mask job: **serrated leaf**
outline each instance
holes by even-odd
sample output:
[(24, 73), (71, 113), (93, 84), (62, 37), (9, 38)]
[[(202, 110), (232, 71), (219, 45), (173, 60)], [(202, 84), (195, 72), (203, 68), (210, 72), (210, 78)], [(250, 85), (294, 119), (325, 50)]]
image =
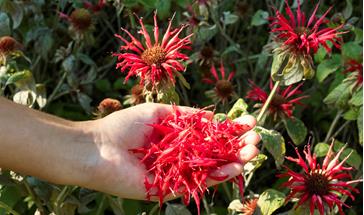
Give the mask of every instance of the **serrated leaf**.
[(167, 203), (167, 206), (165, 211), (165, 215), (192, 215), (190, 211), (187, 209), (185, 205), (179, 204), (173, 204)]
[(307, 135), (307, 129), (303, 122), (300, 119), (293, 117), (282, 120), (284, 123), (288, 134), (294, 143), (295, 145), (299, 145), (304, 142), (305, 139)]
[(317, 78), (319, 82), (321, 82), (327, 78), (330, 74), (335, 72), (340, 66), (341, 64), (340, 60), (340, 56), (336, 55), (335, 56), (337, 57), (334, 57), (334, 56), (330, 59), (325, 60), (318, 65), (316, 73), (316, 78)]
[(328, 151), (330, 146), (326, 143), (322, 142), (318, 143), (317, 143), (314, 148), (314, 153), (315, 153), (317, 157), (322, 157), (326, 156), (327, 152)]
[(234, 119), (246, 114), (248, 114), (247, 107), (248, 109), (248, 106), (245, 101), (241, 98), (239, 98), (235, 103), (228, 113), (227, 115), (230, 119)]
[(269, 13), (266, 11), (260, 9), (256, 11), (252, 18), (251, 23), (252, 26), (258, 26), (268, 23), (268, 21)]
[(263, 145), (274, 158), (276, 162), (277, 167), (280, 167), (283, 163), (286, 150), (285, 145), (285, 141), (282, 135), (278, 132), (274, 130), (268, 130), (262, 127), (258, 126), (257, 125), (254, 129), (257, 133), (261, 135), (263, 143)]
[(267, 189), (261, 194), (258, 200), (257, 204), (259, 208), (262, 215), (270, 215), (284, 204), (285, 199), (285, 195), (283, 193), (273, 189)]

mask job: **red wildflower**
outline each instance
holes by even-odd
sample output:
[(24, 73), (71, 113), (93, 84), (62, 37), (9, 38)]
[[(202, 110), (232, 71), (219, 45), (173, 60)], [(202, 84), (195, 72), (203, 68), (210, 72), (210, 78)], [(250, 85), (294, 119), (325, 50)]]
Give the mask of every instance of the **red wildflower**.
[[(240, 136), (250, 129), (250, 126), (239, 124), (230, 120), (222, 122), (216, 122), (204, 117), (206, 113), (202, 110), (191, 113), (183, 112), (175, 107), (173, 113), (162, 119), (158, 123), (150, 125), (154, 128), (149, 143), (142, 147), (130, 150), (141, 155), (140, 160), (145, 165), (148, 172), (153, 176), (152, 180), (146, 176), (145, 179), (145, 185), (147, 192), (147, 200), (154, 196), (159, 197), (161, 205), (166, 195), (171, 193), (175, 195), (183, 195), (184, 204), (189, 204), (191, 195), (193, 196), (199, 211), (200, 200), (207, 189), (206, 181), (208, 177), (220, 181), (227, 179), (228, 175), (216, 177), (210, 175), (216, 170), (226, 164), (233, 162), (239, 162), (238, 153), (243, 146), (241, 145)], [(242, 186), (242, 178), (241, 174), (238, 178), (241, 186)]]
[(333, 159), (334, 154), (332, 150), (333, 145), (332, 143), (322, 164), (323, 165), (317, 164), (316, 155), (311, 153), (310, 145), (306, 146), (304, 151), (306, 162), (301, 156), (296, 147), (296, 150), (295, 148), (298, 158), (287, 157), (287, 159), (298, 164), (304, 169), (304, 173), (298, 173), (291, 170), (285, 166), (288, 172), (278, 175), (278, 177), (290, 177), (288, 181), (282, 185), (291, 189), (290, 194), (286, 197), (286, 202), (293, 198), (298, 198), (299, 201), (296, 207), (305, 204), (310, 207), (310, 214), (314, 215), (314, 210), (316, 207), (321, 215), (324, 215), (325, 211), (330, 211), (334, 209), (335, 204), (339, 210), (340, 214), (344, 214), (341, 206), (350, 207), (340, 200), (340, 195), (346, 195), (354, 200), (353, 192), (358, 193), (359, 191), (351, 186), (351, 184), (362, 181), (362, 180), (343, 181), (343, 179), (350, 179), (351, 177), (348, 171), (352, 170), (352, 167), (343, 167), (345, 161), (349, 158), (350, 154), (339, 163), (339, 157), (345, 148), (343, 146)]
[(361, 87), (363, 84), (363, 67), (362, 63), (352, 59), (346, 63), (346, 70), (345, 68), (344, 73), (354, 74), (353, 75), (356, 81), (356, 86)]
[[(282, 117), (286, 116), (291, 117), (294, 109), (294, 104), (304, 105), (299, 101), (309, 96), (301, 96), (293, 98), (292, 97), (302, 94), (302, 91), (298, 89), (304, 84), (302, 83), (296, 86), (298, 87), (293, 88), (293, 84), (282, 90), (282, 91), (278, 88), (269, 106), (269, 112), (273, 115), (276, 120), (277, 114)], [(261, 102), (260, 107), (264, 104), (268, 98), (268, 94), (262, 89), (250, 80), (251, 90), (247, 94), (246, 98), (256, 101)], [(273, 85), (270, 81), (270, 89), (273, 89)]]
[(343, 26), (341, 25), (335, 28), (325, 27), (327, 28), (319, 28), (327, 22), (325, 18), (332, 8), (331, 6), (320, 18), (316, 18), (316, 13), (318, 9), (319, 4), (317, 4), (309, 19), (307, 21), (305, 13), (301, 11), (300, 5), (300, 1), (297, 0), (297, 6), (296, 17), (290, 8), (288, 4), (287, 0), (285, 0), (286, 4), (287, 5), (285, 9), (287, 14), (289, 18), (288, 19), (281, 13), (277, 9), (275, 12), (276, 16), (271, 18), (272, 21), (271, 24), (272, 29), (271, 32), (277, 32), (277, 37), (280, 41), (284, 41), (283, 44), (289, 49), (295, 53), (310, 55), (311, 52), (316, 53), (321, 44), (327, 51), (329, 53), (331, 52), (331, 48), (328, 46), (327, 41), (330, 41), (335, 47), (340, 48), (339, 42), (341, 42), (341, 38), (337, 36), (345, 32), (337, 32)]
[(212, 65), (210, 71), (214, 79), (206, 78), (203, 79), (203, 81), (209, 84), (215, 85), (214, 91), (216, 95), (217, 98), (223, 102), (225, 102), (234, 95), (234, 87), (231, 81), (235, 73), (235, 71), (230, 72), (230, 73), (226, 79), (225, 69), (223, 64), (221, 61), (220, 66), (220, 73), (221, 79), (219, 76), (214, 65)]
[(140, 77), (140, 84), (142, 85), (146, 84), (155, 87), (160, 81), (168, 81), (168, 78), (173, 85), (175, 81), (173, 72), (185, 71), (185, 68), (180, 61), (189, 59), (187, 58), (189, 57), (179, 52), (180, 50), (189, 48), (191, 34), (181, 39), (179, 36), (186, 26), (184, 25), (171, 31), (171, 25), (173, 18), (169, 20), (169, 24), (161, 42), (159, 40), (159, 28), (157, 24), (156, 12), (154, 15), (154, 44), (152, 41), (143, 23), (142, 18), (138, 18), (141, 28), (142, 29), (138, 32), (143, 35), (145, 42), (144, 44), (137, 39), (128, 31), (122, 28), (122, 30), (131, 38), (130, 42), (120, 35), (114, 35), (125, 43), (125, 45), (120, 47), (121, 53), (115, 53), (114, 55), (118, 57), (119, 62), (116, 67), (120, 69), (123, 72), (127, 71), (128, 73), (125, 79), (126, 82), (131, 76), (136, 76)]
[(255, 212), (257, 207), (258, 199), (259, 198), (251, 198), (253, 199), (249, 199), (245, 201), (244, 202), (242, 206), (241, 211), (242, 212), (241, 215), (254, 215)]

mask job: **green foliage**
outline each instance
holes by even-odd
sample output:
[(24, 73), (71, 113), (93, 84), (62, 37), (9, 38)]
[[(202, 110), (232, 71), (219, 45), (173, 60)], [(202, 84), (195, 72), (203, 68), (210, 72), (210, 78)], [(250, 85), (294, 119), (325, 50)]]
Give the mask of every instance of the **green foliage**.
[(260, 196), (257, 205), (258, 203), (259, 210), (262, 215), (270, 215), (284, 204), (285, 196), (283, 193), (273, 189), (268, 189), (264, 191)]

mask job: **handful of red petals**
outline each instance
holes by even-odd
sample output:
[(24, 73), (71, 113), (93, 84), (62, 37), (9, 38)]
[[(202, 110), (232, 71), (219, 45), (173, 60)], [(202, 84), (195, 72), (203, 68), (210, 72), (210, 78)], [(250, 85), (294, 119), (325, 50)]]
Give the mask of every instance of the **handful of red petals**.
[[(146, 196), (148, 200), (153, 196), (158, 197), (162, 205), (165, 196), (171, 193), (177, 195), (182, 195), (185, 204), (189, 205), (191, 194), (193, 197), (200, 212), (200, 200), (207, 189), (206, 179), (209, 178), (219, 181), (227, 180), (228, 175), (217, 177), (210, 174), (227, 164), (234, 162), (240, 162), (239, 157), (239, 151), (243, 146), (240, 139), (241, 135), (251, 129), (250, 126), (241, 124), (228, 119), (222, 122), (217, 122), (212, 119), (205, 118), (206, 113), (203, 109), (195, 112), (184, 112), (176, 107), (174, 107), (174, 111), (169, 115), (163, 118), (157, 123), (151, 124), (153, 131), (147, 144), (142, 147), (129, 150), (140, 155), (140, 160), (145, 166), (149, 174), (153, 176), (153, 180), (146, 176), (145, 178)], [(241, 192), (243, 187), (241, 175), (236, 178)]]

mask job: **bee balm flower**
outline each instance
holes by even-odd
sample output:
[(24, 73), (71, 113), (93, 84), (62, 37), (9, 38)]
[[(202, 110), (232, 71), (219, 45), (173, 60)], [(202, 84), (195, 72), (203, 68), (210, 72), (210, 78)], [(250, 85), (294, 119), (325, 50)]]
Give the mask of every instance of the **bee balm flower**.
[(157, 24), (156, 12), (154, 15), (154, 42), (152, 42), (151, 38), (144, 25), (142, 18), (138, 18), (141, 28), (139, 32), (145, 39), (143, 43), (132, 35), (130, 32), (122, 28), (123, 31), (130, 37), (131, 41), (129, 41), (122, 36), (116, 34), (115, 36), (119, 38), (125, 45), (121, 46), (120, 49), (121, 53), (117, 53), (113, 54), (119, 59), (116, 68), (120, 68), (122, 72), (127, 72), (126, 81), (132, 76), (136, 76), (140, 78), (140, 85), (147, 85), (153, 88), (161, 82), (164, 81), (171, 84), (175, 82), (174, 76), (176, 72), (180, 72), (185, 70), (185, 66), (180, 62), (189, 58), (180, 52), (183, 49), (188, 49), (191, 42), (190, 42), (189, 38), (193, 35), (191, 34), (181, 39), (179, 37), (182, 31), (186, 26), (182, 26), (171, 31), (171, 25), (173, 18), (170, 20), (166, 31), (161, 40), (161, 42), (159, 36), (159, 28)]
[[(146, 197), (149, 199), (154, 196), (159, 198), (161, 204), (165, 196), (169, 194), (182, 195), (185, 204), (189, 204), (191, 195), (192, 195), (199, 210), (200, 200), (207, 189), (206, 179), (209, 178), (220, 181), (227, 179), (229, 175), (221, 176), (211, 176), (212, 173), (224, 165), (234, 162), (240, 162), (238, 154), (243, 145), (240, 140), (240, 136), (250, 129), (249, 125), (244, 125), (228, 120), (220, 123), (204, 117), (205, 113), (203, 110), (191, 113), (183, 112), (175, 107), (174, 112), (165, 118), (161, 119), (159, 123), (149, 125), (154, 128), (149, 143), (142, 147), (130, 150), (139, 155), (140, 161), (145, 165), (147, 172), (151, 174), (153, 179), (145, 176), (145, 185), (147, 192)], [(241, 174), (237, 181), (242, 182)]]
[[(319, 4), (317, 4), (309, 19), (306, 19), (305, 13), (301, 11), (299, 0), (298, 1), (296, 14), (291, 10), (286, 0), (286, 8), (285, 8), (288, 18), (287, 18), (276, 9), (276, 16), (271, 18), (271, 30), (275, 35), (278, 48), (274, 49), (275, 56), (272, 68), (272, 76), (274, 80), (283, 79), (285, 84), (288, 85), (295, 83), (305, 78), (312, 78), (314, 74), (312, 59), (311, 55), (317, 52), (318, 48), (321, 46), (325, 48), (328, 53), (330, 53), (331, 49), (327, 43), (329, 40), (335, 47), (340, 48), (341, 39), (339, 35), (345, 32), (337, 32), (343, 26), (341, 25), (335, 28), (323, 27), (326, 22), (325, 18), (331, 9), (331, 6), (320, 18), (316, 17), (316, 13), (318, 9)], [(288, 60), (287, 64), (282, 71), (283, 77), (279, 73), (281, 64), (285, 61), (286, 57)]]
[(332, 211), (335, 205), (337, 206), (341, 215), (343, 215), (342, 206), (349, 207), (340, 199), (342, 194), (348, 196), (354, 200), (353, 192), (358, 193), (359, 191), (351, 186), (351, 184), (362, 181), (361, 179), (357, 180), (347, 181), (343, 180), (352, 178), (349, 172), (353, 167), (343, 167), (345, 161), (349, 158), (350, 154), (343, 160), (339, 163), (339, 158), (344, 149), (344, 146), (335, 156), (332, 150), (333, 145), (332, 143), (322, 164), (321, 165), (317, 163), (316, 155), (311, 153), (310, 145), (306, 145), (304, 152), (306, 160), (303, 159), (296, 147), (296, 151), (298, 158), (287, 157), (287, 159), (300, 165), (303, 169), (303, 173), (295, 172), (286, 167), (287, 172), (277, 176), (280, 177), (290, 177), (289, 180), (282, 185), (291, 189), (290, 193), (285, 200), (287, 201), (293, 198), (298, 198), (299, 200), (297, 207), (306, 204), (309, 206), (310, 214), (313, 215), (316, 207), (321, 215), (325, 215), (325, 212)]

